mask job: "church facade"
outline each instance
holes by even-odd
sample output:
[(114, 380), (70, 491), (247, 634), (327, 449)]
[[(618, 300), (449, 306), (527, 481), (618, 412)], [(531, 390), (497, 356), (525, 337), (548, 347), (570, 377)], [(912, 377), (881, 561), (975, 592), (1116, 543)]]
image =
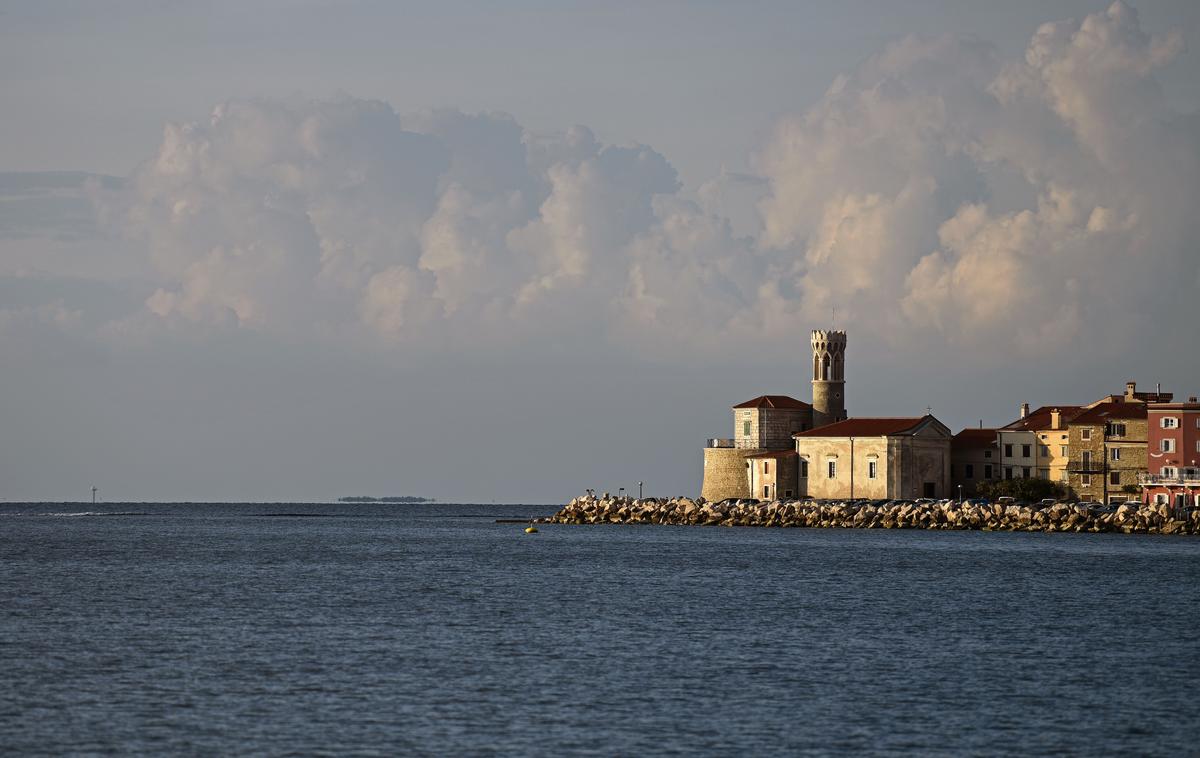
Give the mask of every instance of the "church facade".
[(763, 395), (732, 407), (734, 437), (710, 439), (704, 451), (704, 475), (701, 495), (708, 500), (826, 498), (830, 499), (948, 497), (950, 488), (950, 431), (931, 415), (907, 418), (849, 418), (846, 409), (845, 378), (846, 332), (835, 330), (814, 330), (811, 336), (812, 358), (812, 404), (784, 395)]

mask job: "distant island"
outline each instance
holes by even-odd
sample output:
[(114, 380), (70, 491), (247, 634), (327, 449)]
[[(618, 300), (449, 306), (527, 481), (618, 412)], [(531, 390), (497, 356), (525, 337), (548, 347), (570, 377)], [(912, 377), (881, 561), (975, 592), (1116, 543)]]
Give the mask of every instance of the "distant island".
[(339, 498), (337, 502), (350, 503), (402, 503), (406, 504), (427, 503), (435, 502), (434, 498), (429, 498), (409, 496), (373, 497), (357, 496)]

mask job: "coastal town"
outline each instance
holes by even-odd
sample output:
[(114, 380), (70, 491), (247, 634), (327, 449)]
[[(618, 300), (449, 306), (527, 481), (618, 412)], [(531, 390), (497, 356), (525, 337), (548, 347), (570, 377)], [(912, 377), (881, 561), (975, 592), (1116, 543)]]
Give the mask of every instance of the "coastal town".
[(709, 439), (704, 450), (703, 499), (712, 503), (730, 499), (781, 500), (939, 500), (973, 498), (995, 491), (997, 483), (1039, 478), (1055, 500), (1112, 505), (1130, 503), (1167, 505), (1176, 508), (1200, 506), (1200, 403), (1194, 395), (1177, 402), (1172, 392), (1139, 390), (1135, 381), (1127, 381), (1123, 393), (1064, 404), (1021, 404), (1018, 417), (1004, 426), (964, 428), (956, 433), (930, 413), (912, 417), (853, 417), (847, 413), (845, 382), (847, 333), (836, 329), (812, 331), (812, 403), (784, 395), (762, 395), (732, 406), (733, 436)]

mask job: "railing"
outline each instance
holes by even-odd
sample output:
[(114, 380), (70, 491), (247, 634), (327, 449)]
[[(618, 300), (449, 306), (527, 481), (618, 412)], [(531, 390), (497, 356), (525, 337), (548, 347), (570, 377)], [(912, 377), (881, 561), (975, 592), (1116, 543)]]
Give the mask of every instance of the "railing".
[(1071, 459), (1068, 463), (1067, 470), (1076, 473), (1095, 474), (1104, 473), (1103, 461), (1093, 460)]
[(1139, 482), (1144, 485), (1177, 485), (1200, 486), (1200, 471), (1194, 471), (1190, 472), (1182, 472), (1178, 475), (1169, 477), (1160, 475), (1144, 474), (1139, 474)]
[(731, 438), (709, 438), (706, 443), (706, 448), (734, 448), (734, 440)]

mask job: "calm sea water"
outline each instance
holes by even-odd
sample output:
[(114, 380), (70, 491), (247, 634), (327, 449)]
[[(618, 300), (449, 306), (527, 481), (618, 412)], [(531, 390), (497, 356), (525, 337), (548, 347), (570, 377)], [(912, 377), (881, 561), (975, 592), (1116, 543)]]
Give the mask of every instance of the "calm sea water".
[(941, 532), (546, 526), (535, 536), (495, 518), (547, 514), (554, 509), (534, 506), (160, 505), (37, 505), (0, 504), (0, 748), (17, 753), (600, 755), (690, 754), (935, 755), (1196, 755), (1200, 744), (1200, 539), (1176, 537)]

